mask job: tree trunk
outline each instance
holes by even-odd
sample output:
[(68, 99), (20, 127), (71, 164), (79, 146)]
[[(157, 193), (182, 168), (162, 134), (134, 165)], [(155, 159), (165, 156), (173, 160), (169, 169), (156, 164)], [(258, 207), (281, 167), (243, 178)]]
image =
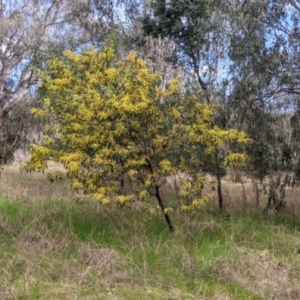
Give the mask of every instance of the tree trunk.
[[(165, 217), (165, 219), (167, 223), (170, 233), (174, 233), (174, 227), (169, 216), (165, 211), (165, 207), (164, 202), (160, 194), (159, 189), (159, 187), (156, 183), (155, 186), (155, 193), (154, 195), (157, 199), (160, 207)], [(152, 175), (154, 174), (154, 172), (151, 163), (148, 159), (146, 159), (149, 169)]]
[[(4, 116), (3, 115), (1, 107), (0, 110), (0, 145), (1, 143), (1, 142), (3, 134), (3, 120)], [(0, 151), (0, 165), (3, 164), (4, 156), (4, 150), (1, 146)]]
[(159, 190), (159, 188), (156, 184), (155, 186), (155, 196), (157, 199), (160, 207), (165, 217), (166, 222), (167, 222), (170, 233), (174, 233), (174, 227), (169, 216), (165, 211), (165, 206), (162, 198), (161, 197)]
[(0, 105), (0, 137), (2, 134), (2, 129), (4, 116), (3, 109), (2, 105)]
[(216, 176), (217, 180), (217, 191), (218, 195), (219, 209), (221, 212), (223, 209), (223, 199), (222, 190), (221, 177), (219, 173), (218, 172)]

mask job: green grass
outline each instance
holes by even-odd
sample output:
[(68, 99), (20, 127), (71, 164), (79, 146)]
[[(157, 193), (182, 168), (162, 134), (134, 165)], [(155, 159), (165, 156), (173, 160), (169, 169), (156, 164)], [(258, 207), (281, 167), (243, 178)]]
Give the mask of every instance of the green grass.
[(296, 252), (300, 247), (300, 234), (292, 219), (288, 215), (272, 216), (264, 216), (260, 213), (230, 212), (230, 216), (203, 212), (198, 212), (191, 215), (188, 222), (184, 214), (174, 213), (171, 216), (176, 228), (174, 236), (169, 233), (163, 215), (150, 215), (139, 208), (106, 208), (94, 203), (79, 203), (71, 200), (69, 191), (64, 183), (51, 184), (38, 174), (20, 174), (14, 170), (6, 170), (1, 176), (0, 193), (0, 299), (213, 299), (300, 299), (300, 255)]

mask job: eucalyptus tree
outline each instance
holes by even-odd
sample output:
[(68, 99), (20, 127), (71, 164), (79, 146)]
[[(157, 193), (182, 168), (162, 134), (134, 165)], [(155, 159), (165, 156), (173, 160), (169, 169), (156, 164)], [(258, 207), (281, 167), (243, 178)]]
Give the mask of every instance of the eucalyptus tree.
[(290, 135), (288, 127), (286, 132), (276, 129), (280, 121), (282, 128), (286, 125), (286, 116), (291, 116), (294, 109), (292, 105), (300, 91), (299, 47), (300, 43), (299, 26), (300, 9), (297, 3), (293, 1), (274, 0), (262, 0), (258, 1), (234, 1), (227, 5), (225, 10), (230, 21), (230, 37), (228, 47), (228, 76), (224, 82), (224, 93), (226, 100), (226, 105), (230, 108), (232, 123), (246, 131), (255, 141), (248, 149), (252, 167), (257, 175), (261, 178), (271, 170), (278, 168), (280, 162), (285, 155), (287, 147), (294, 143), (286, 136)]
[[(35, 76), (37, 69), (41, 68), (44, 62), (44, 58), (48, 56), (51, 51), (58, 51), (66, 47), (75, 47), (79, 44), (86, 41), (85, 31), (78, 26), (72, 23), (72, 12), (79, 1), (50, 1), (46, 0), (42, 1), (26, 0), (15, 1), (9, 0), (2, 0), (0, 3), (0, 155), (7, 158), (8, 153), (12, 153), (14, 148), (18, 145), (22, 136), (24, 137), (24, 127), (27, 127), (26, 119), (30, 119), (30, 116), (23, 118), (20, 114), (20, 119), (16, 114), (19, 110), (15, 111), (9, 118), (5, 120), (8, 114), (21, 102), (23, 101), (27, 102), (37, 83)], [(23, 124), (16, 125), (17, 119)], [(10, 140), (12, 145), (7, 146)], [(23, 115), (26, 110), (21, 110)]]

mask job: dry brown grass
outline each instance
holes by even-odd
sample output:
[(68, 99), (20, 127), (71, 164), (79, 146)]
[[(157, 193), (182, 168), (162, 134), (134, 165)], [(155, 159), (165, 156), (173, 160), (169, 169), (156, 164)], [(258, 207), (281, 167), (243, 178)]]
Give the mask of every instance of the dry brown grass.
[(51, 231), (45, 225), (37, 230), (31, 228), (27, 231), (20, 235), (17, 241), (16, 241), (18, 248), (22, 249), (25, 251), (31, 250), (36, 251), (40, 253), (46, 253), (55, 251), (59, 253), (65, 253), (69, 251), (71, 247), (77, 246), (73, 238), (66, 234), (55, 234)]
[[(240, 182), (233, 182), (230, 176), (225, 177), (222, 181), (222, 185), (225, 204), (226, 209), (233, 211), (239, 211), (244, 210), (250, 212), (262, 212), (266, 206), (269, 194), (269, 177), (266, 177), (262, 184), (259, 180), (252, 178), (240, 174)], [(282, 211), (295, 218), (300, 216), (300, 200), (299, 196), (300, 192), (300, 187), (298, 186), (291, 187), (286, 185), (285, 190), (286, 197), (285, 198), (285, 207)], [(214, 206), (217, 207), (217, 196), (215, 193), (214, 200), (215, 198)]]
[[(0, 281), (0, 299), (33, 299), (31, 295), (40, 295), (37, 299), (93, 299), (93, 295), (97, 295), (94, 299), (101, 299), (101, 290), (106, 289), (115, 289), (120, 286), (129, 286), (133, 279), (130, 258), (121, 255), (115, 250), (80, 242), (79, 240), (75, 241), (77, 250), (71, 255), (66, 255), (70, 242), (65, 238), (54, 237), (49, 234), (45, 234), (42, 228), (39, 233), (31, 230), (16, 238), (15, 245), (18, 252), (6, 259), (5, 266), (2, 267), (2, 275)], [(84, 294), (85, 289), (89, 296), (86, 297), (80, 296)], [(104, 299), (111, 299), (109, 296)]]
[[(29, 201), (30, 203), (30, 199), (34, 197), (45, 197), (53, 199), (62, 198), (66, 200), (71, 198), (72, 194), (71, 190), (65, 182), (59, 182), (54, 185), (50, 185), (44, 173), (32, 172), (28, 174), (21, 169), (20, 165), (13, 164), (4, 167), (1, 172), (0, 189), (2, 195), (6, 198), (12, 201), (20, 201), (24, 202)], [(61, 166), (57, 166), (58, 169)]]
[(298, 279), (300, 274), (300, 270), (299, 266), (300, 260), (297, 256), (293, 262), (279, 260), (275, 257), (268, 250), (262, 251), (251, 250), (244, 248), (235, 248), (231, 254), (226, 259), (226, 261), (216, 268), (216, 272), (218, 280), (239, 285), (247, 288), (257, 295), (264, 299), (299, 299), (300, 295), (300, 288)]

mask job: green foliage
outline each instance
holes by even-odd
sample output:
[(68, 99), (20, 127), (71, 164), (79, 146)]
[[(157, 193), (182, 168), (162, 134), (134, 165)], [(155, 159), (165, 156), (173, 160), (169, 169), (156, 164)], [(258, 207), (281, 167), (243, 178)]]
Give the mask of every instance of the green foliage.
[(31, 108), (38, 105), (37, 100), (35, 99), (24, 99), (15, 106), (13, 110), (8, 113), (8, 114), (3, 120), (0, 137), (0, 163), (6, 163), (12, 160), (14, 152), (18, 149), (28, 150), (29, 144), (34, 140), (34, 134), (37, 134), (40, 129), (41, 125), (40, 121), (33, 117), (30, 112)]
[[(228, 59), (230, 63), (228, 78), (224, 83), (224, 92), (227, 96), (228, 104), (232, 113), (232, 122), (239, 125), (255, 142), (248, 149), (250, 164), (249, 168), (261, 179), (273, 170), (284, 169), (290, 169), (292, 162), (290, 151), (295, 143), (291, 140), (289, 122), (280, 122), (289, 114), (297, 98), (299, 84), (298, 71), (299, 52), (295, 50), (299, 44), (299, 35), (293, 33), (298, 32), (299, 10), (294, 4), (287, 5), (286, 1), (280, 0), (276, 1), (267, 0), (263, 1), (251, 1), (235, 2), (225, 6), (224, 12), (230, 21), (230, 29), (228, 33)], [(287, 150), (286, 143), (291, 149)]]
[[(208, 155), (215, 157), (215, 150), (231, 143), (243, 144), (249, 141), (244, 133), (236, 130), (224, 130), (214, 124), (214, 107), (202, 104), (192, 95), (186, 100), (179, 87), (179, 78), (172, 79), (166, 88), (160, 88), (160, 74), (151, 73), (144, 62), (133, 51), (123, 60), (116, 58), (114, 42), (110, 41), (101, 51), (89, 50), (80, 55), (66, 50), (62, 59), (55, 58), (49, 61), (46, 71), (40, 74), (41, 82), (40, 88), (45, 96), (44, 100), (45, 110), (33, 109), (33, 113), (38, 116), (51, 116), (55, 124), (46, 127), (42, 145), (33, 145), (31, 151), (31, 160), (23, 167), (29, 171), (46, 169), (46, 160), (50, 159), (62, 163), (66, 168), (66, 174), (59, 172), (48, 175), (51, 180), (61, 179), (65, 176), (69, 178), (72, 188), (76, 190), (78, 199), (93, 199), (107, 205), (124, 205), (138, 198), (144, 200), (152, 196), (157, 198), (159, 206), (166, 217), (169, 210), (165, 205), (159, 189), (168, 176), (183, 173), (181, 194), (184, 204), (181, 209), (188, 210), (200, 207), (212, 197), (201, 194), (205, 180), (201, 174), (204, 163), (197, 154), (200, 147)], [(235, 166), (244, 162), (246, 155), (227, 151), (222, 162)]]
[[(201, 74), (200, 69), (204, 67), (215, 68), (215, 63), (218, 57), (215, 51), (218, 47), (217, 45), (223, 42), (222, 34), (217, 30), (220, 26), (218, 14), (219, 1), (215, 1), (199, 0), (195, 1), (187, 0), (173, 0), (169, 1), (152, 1), (151, 4), (152, 11), (142, 19), (143, 31), (144, 36), (151, 36), (155, 38), (165, 38), (171, 40), (174, 44), (174, 52), (169, 55), (168, 60), (175, 62), (182, 62), (187, 67), (188, 73), (192, 69), (198, 83), (202, 90), (206, 91), (211, 83), (211, 77), (206, 78), (205, 75)], [(207, 103), (210, 103), (209, 94), (203, 93)]]
[(203, 28), (194, 25), (202, 23), (204, 19), (208, 20), (211, 14), (211, 12), (208, 1), (189, 1), (191, 0), (175, 1), (170, 1), (153, 1), (152, 5), (153, 13), (153, 17), (147, 15), (143, 20), (143, 27), (145, 34), (150, 34), (156, 37), (171, 37), (177, 40), (178, 44), (181, 42), (186, 42), (190, 36), (194, 37), (193, 43), (203, 44), (204, 33)]

